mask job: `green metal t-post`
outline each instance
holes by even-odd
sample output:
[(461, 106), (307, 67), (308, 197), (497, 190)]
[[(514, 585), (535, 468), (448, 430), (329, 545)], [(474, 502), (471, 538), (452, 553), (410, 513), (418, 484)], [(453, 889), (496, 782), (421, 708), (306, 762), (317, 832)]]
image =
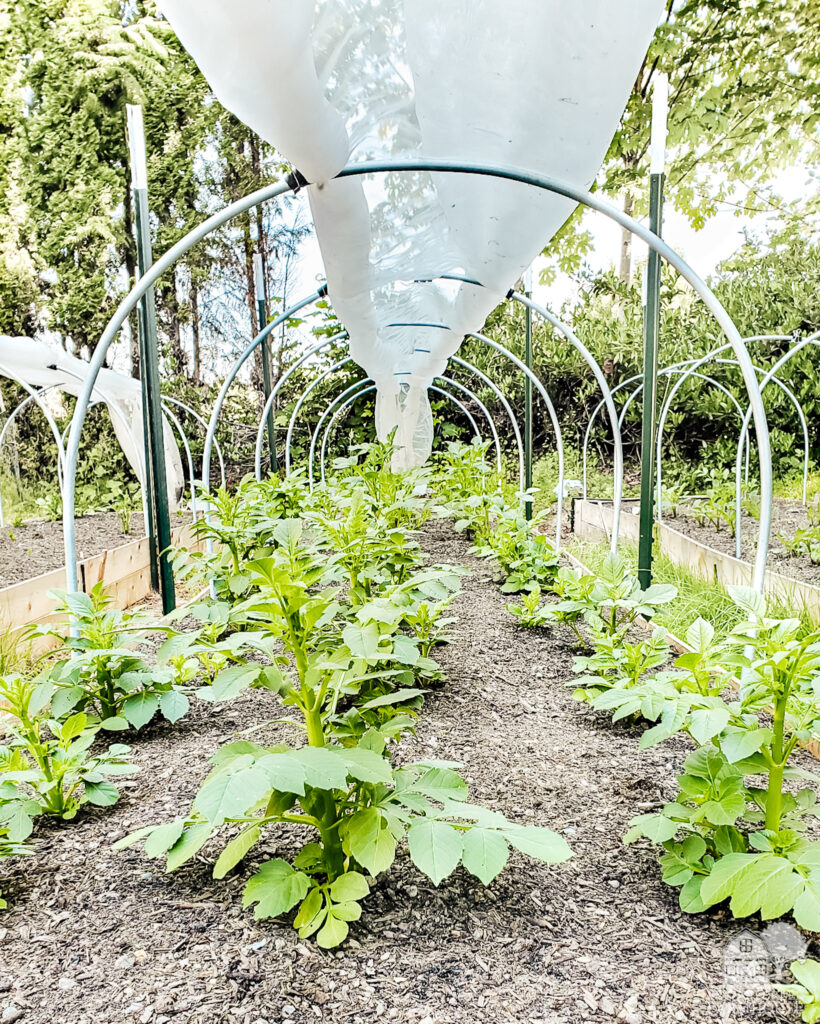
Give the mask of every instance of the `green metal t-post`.
[[(174, 578), (169, 553), (171, 537), (158, 359), (158, 342), (154, 291), (151, 287), (141, 301), (139, 312), (140, 369), (143, 403), (143, 416), (146, 451), (145, 471), (149, 506), (149, 538), (152, 587), (158, 583), (164, 615), (176, 607)], [(144, 129), (142, 106), (127, 105), (127, 115), (137, 247), (137, 265), (140, 276), (144, 275), (153, 263), (149, 215)]]
[[(652, 559), (654, 520), (654, 455), (656, 431), (657, 397), (657, 371), (660, 317), (661, 262), (659, 254), (651, 248), (648, 254), (644, 316), (643, 398), (641, 444), (641, 472), (638, 565), (638, 578), (642, 589), (649, 588), (652, 580)], [(668, 82), (665, 75), (658, 74), (653, 90), (649, 225), (650, 230), (660, 237), (662, 232), (664, 160)]]
[[(525, 423), (524, 438), (525, 474), (524, 479), (525, 491), (529, 491), (533, 484), (533, 454), (532, 385), (530, 376), (525, 374)], [(525, 310), (525, 363), (528, 370), (532, 371), (532, 309), (526, 305)], [(524, 293), (527, 298), (532, 298), (532, 271), (529, 267), (525, 275)], [(528, 521), (532, 519), (532, 501), (525, 501), (525, 516)]]
[[(254, 258), (254, 275), (259, 331), (263, 330), (267, 323), (266, 293), (263, 261), (261, 253), (255, 253)], [(272, 376), (270, 363), (269, 336), (260, 345), (263, 376), (263, 387), (266, 403), (272, 389)], [(268, 410), (267, 423), (267, 430), (270, 454), (271, 470), (273, 474), (278, 474), (278, 461), (275, 442), (275, 423), (273, 406)]]

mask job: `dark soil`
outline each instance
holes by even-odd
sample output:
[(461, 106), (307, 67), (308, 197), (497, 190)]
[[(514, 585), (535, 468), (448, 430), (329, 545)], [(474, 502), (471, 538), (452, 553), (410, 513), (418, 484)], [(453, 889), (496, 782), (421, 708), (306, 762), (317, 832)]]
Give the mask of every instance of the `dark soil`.
[[(52, 571), (65, 565), (62, 521), (32, 521), (19, 526), (7, 526), (0, 528), (0, 587), (8, 586)], [(131, 519), (131, 529), (128, 535), (123, 533), (119, 514), (112, 512), (103, 512), (76, 518), (76, 536), (77, 558), (81, 560), (146, 536), (143, 512), (133, 512)], [(172, 520), (172, 527), (177, 525), (176, 520)]]
[[(820, 565), (813, 564), (807, 555), (790, 556), (778, 535), (782, 534), (789, 539), (793, 537), (796, 529), (808, 527), (809, 523), (805, 508), (800, 502), (776, 500), (773, 507), (772, 528), (768, 564), (769, 568), (783, 575), (811, 584), (820, 585)], [(736, 551), (734, 538), (725, 524), (719, 530), (710, 524), (702, 525), (680, 507), (675, 517), (666, 514), (663, 521), (667, 526), (717, 550), (735, 556)], [(759, 522), (747, 513), (741, 513), (741, 551), (743, 559), (753, 562), (759, 526)]]
[[(376, 884), (344, 947), (325, 953), (310, 940), (301, 942), (286, 920), (257, 922), (241, 906), (241, 889), (264, 856), (294, 854), (300, 838), (283, 829), (225, 881), (212, 880), (213, 847), (171, 876), (137, 849), (117, 853), (110, 844), (131, 829), (185, 813), (205, 771), (207, 755), (240, 731), (281, 712), (272, 694), (253, 691), (222, 710), (200, 703), (178, 725), (149, 727), (133, 742), (141, 773), (127, 784), (116, 808), (82, 814), (76, 822), (39, 829), (35, 857), (4, 862), (0, 886), (11, 907), (0, 919), (0, 1021), (40, 1024), (306, 1024), (310, 1022), (424, 1024), (557, 1024), (609, 1021), (708, 1024), (788, 1021), (797, 1018), (787, 1003), (739, 998), (724, 982), (724, 950), (743, 928), (723, 910), (690, 918), (679, 911), (675, 891), (663, 885), (653, 851), (620, 842), (628, 820), (670, 798), (687, 746), (683, 739), (639, 753), (637, 727), (617, 726), (577, 704), (565, 684), (571, 674), (570, 632), (525, 632), (514, 623), (485, 563), (472, 559), (446, 523), (429, 528), (425, 542), (434, 560), (466, 563), (473, 570), (455, 607), (459, 618), (451, 645), (437, 652), (449, 681), (427, 699), (414, 739), (401, 746), (402, 759), (430, 756), (462, 760), (475, 799), (522, 822), (548, 825), (563, 831), (576, 853), (571, 862), (550, 868), (513, 853), (508, 869), (487, 889), (460, 869), (437, 889), (403, 855)], [(282, 736), (283, 728), (272, 724), (263, 735)], [(745, 923), (756, 934), (764, 927), (757, 919)]]

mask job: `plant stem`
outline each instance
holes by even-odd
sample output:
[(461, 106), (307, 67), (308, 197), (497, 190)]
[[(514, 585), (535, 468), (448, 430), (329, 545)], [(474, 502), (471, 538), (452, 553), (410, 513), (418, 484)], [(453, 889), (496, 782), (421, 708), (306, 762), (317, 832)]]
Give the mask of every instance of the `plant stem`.
[(773, 720), (773, 737), (771, 747), (772, 757), (774, 764), (769, 773), (766, 802), (765, 825), (766, 829), (775, 832), (779, 831), (782, 809), (782, 789), (784, 773), (784, 735), (786, 707), (788, 698), (788, 689), (786, 692), (775, 701)]

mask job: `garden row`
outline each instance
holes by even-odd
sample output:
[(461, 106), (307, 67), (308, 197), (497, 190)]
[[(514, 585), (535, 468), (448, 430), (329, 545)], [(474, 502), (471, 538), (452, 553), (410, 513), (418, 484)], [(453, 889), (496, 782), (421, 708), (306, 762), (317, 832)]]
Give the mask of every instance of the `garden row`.
[[(618, 719), (646, 720), (639, 744), (642, 750), (685, 733), (695, 745), (677, 781), (678, 797), (659, 812), (636, 816), (623, 840), (628, 844), (643, 839), (659, 845), (663, 881), (680, 889), (679, 906), (687, 913), (700, 913), (728, 899), (730, 912), (739, 919), (759, 912), (764, 920), (791, 914), (807, 931), (820, 932), (820, 842), (807, 838), (820, 814), (815, 788), (819, 775), (791, 765), (798, 746), (820, 733), (820, 632), (807, 630), (798, 618), (769, 618), (764, 597), (747, 587), (728, 588), (742, 619), (723, 633), (699, 617), (686, 632), (688, 652), (674, 659), (665, 628), (638, 629), (637, 619), (651, 620), (661, 606), (676, 600), (676, 588), (657, 584), (643, 590), (622, 559), (610, 553), (596, 574), (560, 565), (545, 540), (522, 515), (496, 495), (480, 492), (480, 481), (487, 468), (475, 446), (468, 472), (454, 483), (448, 502), (458, 510), (456, 528), (469, 531), (475, 539), (474, 553), (497, 559), (506, 592), (524, 591), (520, 603), (506, 606), (525, 628), (538, 628), (561, 622), (574, 630), (580, 652), (574, 660), (574, 697)], [(800, 961), (791, 965), (799, 984), (785, 988), (805, 1004), (804, 1021), (820, 1021), (820, 962)]]
[[(116, 845), (144, 840), (147, 855), (165, 858), (169, 871), (192, 859), (210, 839), (222, 845), (213, 872), (218, 879), (234, 869), (270, 827), (293, 826), (306, 843), (293, 861), (267, 859), (245, 886), (244, 901), (260, 917), (275, 917), (297, 908), (294, 927), (327, 948), (343, 942), (374, 877), (390, 867), (399, 841), (406, 840), (412, 861), (437, 884), (460, 864), (487, 885), (506, 865), (510, 846), (548, 863), (571, 855), (564, 838), (546, 828), (518, 824), (469, 802), (466, 785), (451, 761), (428, 760), (394, 767), (396, 750), (421, 709), (425, 689), (442, 678), (431, 650), (446, 637), (448, 607), (459, 588), (461, 570), (452, 566), (427, 566), (414, 534), (433, 510), (426, 474), (392, 474), (390, 445), (371, 447), (339, 462), (332, 485), (308, 495), (300, 476), (241, 485), (236, 492), (215, 494), (211, 518), (198, 524), (199, 535), (215, 542), (211, 552), (178, 553), (178, 570), (212, 586), (214, 597), (178, 615), (195, 617), (197, 628), (183, 630), (110, 608), (102, 590), (59, 598), (65, 622), (49, 628), (61, 646), (27, 671), (1, 680), (7, 710), (6, 746), (0, 750), (2, 854), (26, 854), (39, 817), (74, 818), (86, 803), (109, 806), (119, 797), (112, 778), (136, 770), (131, 746), (104, 743), (106, 733), (134, 733), (160, 714), (173, 723), (187, 713), (192, 699), (223, 703), (254, 687), (276, 692), (291, 716), (291, 730), (305, 741), (266, 747), (243, 737), (214, 751), (212, 768), (185, 817), (145, 827)], [(154, 658), (136, 646), (159, 630), (164, 636)], [(63, 637), (70, 620), (76, 635)]]

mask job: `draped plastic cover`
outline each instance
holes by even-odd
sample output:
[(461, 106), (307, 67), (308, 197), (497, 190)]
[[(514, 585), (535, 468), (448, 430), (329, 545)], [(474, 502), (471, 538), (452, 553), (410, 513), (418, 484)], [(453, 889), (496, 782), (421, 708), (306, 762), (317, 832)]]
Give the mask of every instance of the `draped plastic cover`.
[[(89, 364), (62, 350), (28, 338), (0, 336), (0, 375), (23, 381), (35, 389), (55, 388), (77, 396), (88, 373)], [(145, 479), (141, 386), (138, 380), (105, 368), (100, 371), (91, 398), (92, 402), (104, 402), (108, 407), (116, 436), (141, 485)], [(184, 478), (180, 454), (168, 421), (164, 420), (164, 439), (169, 505), (173, 511), (182, 492)]]
[(333, 306), (350, 334), (350, 354), (378, 384), (377, 429), (381, 438), (396, 425), (404, 465), (422, 462), (431, 450), (432, 424), (427, 389), (468, 332), (476, 330), (572, 211), (573, 202), (520, 183), (460, 174), (409, 172), (331, 180), (346, 163), (415, 157), (501, 165), (540, 172), (586, 188), (593, 181), (616, 127), (662, 9), (662, 0), (236, 0), (159, 0), (159, 5), (225, 106), (272, 144), (311, 182), (310, 200)]

